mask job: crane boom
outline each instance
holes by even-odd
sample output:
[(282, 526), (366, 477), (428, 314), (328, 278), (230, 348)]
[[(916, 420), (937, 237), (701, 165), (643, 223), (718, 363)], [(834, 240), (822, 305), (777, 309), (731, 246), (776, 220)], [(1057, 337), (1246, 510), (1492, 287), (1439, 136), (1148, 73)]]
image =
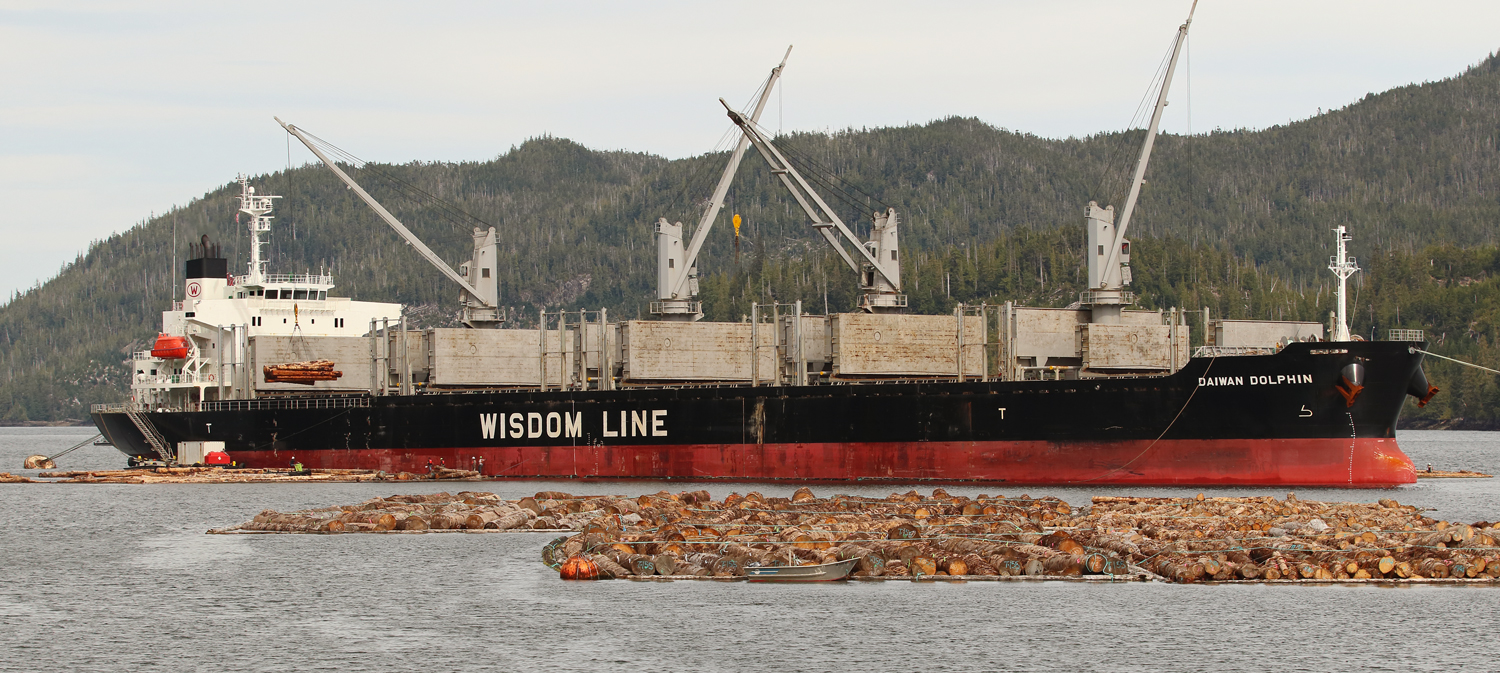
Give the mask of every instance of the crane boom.
[(413, 233), (344, 172), (295, 126), (284, 122), (277, 117), (273, 117), (286, 131), (296, 137), (353, 191), (365, 203), (428, 261), (445, 275), (463, 288), (473, 301), (488, 305), (478, 289), (445, 262)]
[(1113, 269), (1118, 262), (1131, 216), (1138, 199), (1143, 179), (1158, 131), (1160, 120), (1167, 102), (1167, 97), (1181, 50), (1186, 38), (1198, 0), (1194, 0), (1187, 20), (1180, 26), (1174, 44), (1168, 67), (1139, 157), (1128, 196), (1116, 232), (1114, 241), (1108, 253), (1103, 269), (1108, 270)]
[[(726, 194), (750, 142), (743, 132), (711, 198), (710, 205), (699, 221), (684, 257), (685, 261), (684, 270), (692, 269), (696, 262), (697, 257), (716, 218), (723, 206)], [(780, 77), (792, 49), (790, 44), (782, 60), (771, 72), (764, 86), (751, 117), (752, 121), (758, 121), (771, 93)], [(678, 275), (672, 287), (668, 288), (664, 298), (670, 298), (683, 293), (690, 275), (685, 272)]]
[[(816, 228), (851, 268), (858, 273), (862, 272), (861, 265), (840, 243), (840, 238), (850, 243), (869, 266), (896, 291), (900, 292), (899, 267), (897, 260), (891, 260), (892, 269), (868, 249), (816, 192), (811, 186), (771, 142), (761, 134), (751, 121), (732, 109), (724, 100), (720, 99), (732, 120), (743, 129), (745, 137), (753, 143), (772, 169), (813, 222), (812, 226)], [(839, 236), (835, 236), (831, 229), (837, 230)]]

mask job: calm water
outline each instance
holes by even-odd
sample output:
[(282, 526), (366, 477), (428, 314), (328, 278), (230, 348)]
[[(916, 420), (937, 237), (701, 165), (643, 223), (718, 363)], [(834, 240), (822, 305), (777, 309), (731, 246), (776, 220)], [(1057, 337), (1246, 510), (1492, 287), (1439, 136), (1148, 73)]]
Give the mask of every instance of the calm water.
[[(162, 670), (343, 671), (642, 671), (1063, 670), (1068, 671), (1495, 670), (1493, 620), (1500, 592), (1488, 588), (1031, 583), (854, 583), (826, 586), (622, 582), (563, 583), (537, 560), (549, 534), (373, 536), (207, 536), (205, 529), (244, 521), (265, 508), (284, 510), (355, 502), (377, 495), (467, 488), (460, 484), (0, 485), (0, 671)], [(1434, 508), (1435, 517), (1468, 521), (1500, 517), (1500, 483), (1492, 480), (1432, 480), (1394, 490), (1301, 489), (1299, 498), (1369, 501), (1384, 497)], [(1500, 433), (1409, 432), (1399, 440), (1419, 466), (1500, 472)], [(87, 429), (0, 429), (0, 471), (15, 472), (27, 454), (56, 452), (91, 435)], [(1053, 494), (1080, 505), (1096, 494), (1284, 495), (1286, 489), (1031, 488), (1031, 496)], [(655, 483), (571, 484), (528, 482), (472, 485), (513, 498), (548, 489), (633, 495), (662, 489)], [(61, 459), (62, 470), (120, 467), (122, 456), (109, 447), (87, 447)], [(735, 490), (787, 495), (792, 488), (772, 485), (707, 484), (717, 498)], [(898, 487), (822, 488), (813, 490), (885, 495)], [(950, 492), (1018, 495), (1021, 490), (958, 487)]]

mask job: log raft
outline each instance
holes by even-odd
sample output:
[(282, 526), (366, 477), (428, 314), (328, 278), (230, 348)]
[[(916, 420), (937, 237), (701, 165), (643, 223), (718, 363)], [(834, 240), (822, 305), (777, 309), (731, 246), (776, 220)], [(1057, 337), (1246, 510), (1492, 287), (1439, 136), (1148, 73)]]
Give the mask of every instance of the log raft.
[(1470, 470), (1445, 471), (1441, 470), (1434, 470), (1430, 466), (1425, 470), (1420, 470), (1415, 473), (1419, 479), (1442, 478), (1493, 478), (1494, 475)]
[(856, 559), (855, 580), (1026, 580), (1215, 582), (1500, 582), (1500, 528), (1490, 521), (1466, 522), (1432, 520), (1419, 508), (1388, 499), (1373, 503), (1316, 502), (1268, 497), (1158, 498), (1102, 496), (1079, 508), (1054, 497), (953, 496), (938, 488), (928, 496), (914, 491), (880, 498), (842, 495), (824, 498), (800, 488), (791, 498), (735, 493), (717, 501), (704, 491), (662, 492), (635, 497), (579, 495), (550, 491), (512, 501), (479, 492), (389, 496), (354, 505), (286, 513), (268, 511), (239, 526), (209, 532), (302, 533), (400, 533), (564, 530), (572, 533), (545, 546), (542, 561), (557, 570), (568, 560), (597, 569), (590, 576), (644, 580), (689, 578), (735, 580), (750, 567), (809, 565)]
[[(356, 504), (286, 512), (265, 510), (249, 521), (229, 527), (209, 530), (209, 534), (246, 534), (291, 533), (314, 534), (369, 533), (404, 534), (438, 532), (485, 533), (490, 532), (548, 532), (581, 530), (599, 518), (619, 516), (600, 503), (619, 496), (572, 496), (554, 493), (538, 493), (538, 499), (505, 500), (490, 492), (461, 491), (455, 494), (441, 493), (378, 497)], [(548, 564), (557, 563), (582, 549), (580, 544), (560, 558), (547, 560)]]
[(1082, 581), (1150, 580), (1183, 583), (1216, 582), (1367, 582), (1500, 581), (1500, 531), (1492, 522), (1445, 522), (1427, 518), (1418, 508), (1387, 499), (1376, 503), (1313, 502), (1269, 497), (1159, 498), (1100, 496), (1081, 509), (1053, 497), (1001, 496), (955, 497), (938, 488), (930, 496), (912, 492), (880, 498), (841, 495), (821, 499), (804, 487), (788, 499), (736, 493), (716, 502), (700, 492), (658, 493), (623, 502), (602, 501), (608, 510), (635, 514), (631, 520), (605, 517), (589, 523), (562, 544), (570, 553), (583, 553), (611, 562), (602, 576), (646, 580), (686, 577), (734, 578), (751, 566), (811, 565), (858, 558), (852, 579), (992, 580), (1071, 579)]

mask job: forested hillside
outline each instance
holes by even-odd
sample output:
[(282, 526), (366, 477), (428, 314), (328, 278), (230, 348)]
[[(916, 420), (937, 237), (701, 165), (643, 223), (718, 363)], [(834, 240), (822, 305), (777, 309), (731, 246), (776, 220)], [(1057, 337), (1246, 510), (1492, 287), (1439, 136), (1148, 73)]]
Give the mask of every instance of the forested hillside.
[[(1365, 271), (1356, 277), (1352, 329), (1366, 335), (1396, 326), (1428, 329), (1437, 352), (1494, 365), (1500, 265), (1500, 152), (1500, 61), (1492, 57), (1458, 77), (1387, 91), (1304, 121), (1257, 131), (1226, 131), (1160, 138), (1132, 229), (1135, 288), (1147, 306), (1209, 307), (1216, 316), (1323, 320), (1330, 305), (1330, 227), (1348, 225)], [(1121, 204), (1142, 131), (1057, 140), (1001, 129), (973, 119), (951, 118), (924, 125), (783, 136), (777, 143), (829, 186), (824, 192), (850, 223), (867, 221), (869, 209), (888, 204), (901, 215), (905, 288), (918, 312), (944, 312), (959, 300), (1064, 305), (1076, 299), (1082, 276), (1082, 212), (1087, 201)], [(543, 136), (482, 163), (375, 165), (352, 174), (443, 257), (455, 263), (467, 254), (469, 227), (489, 223), (501, 232), (501, 297), (517, 327), (533, 322), (536, 308), (609, 307), (613, 316), (642, 317), (654, 293), (654, 223), (659, 216), (694, 224), (727, 156), (721, 153), (671, 161), (648, 154), (592, 151), (564, 139)], [(248, 237), (234, 222), (236, 186), (225, 176), (226, 186), (100, 242), (49, 281), (0, 306), (0, 414), (6, 422), (84, 418), (89, 404), (124, 396), (127, 353), (148, 343), (178, 286), (186, 244), (204, 234), (222, 242), (236, 272), (243, 273)], [(261, 193), (281, 194), (269, 247), (272, 271), (330, 270), (339, 285), (337, 294), (410, 303), (427, 324), (452, 323), (458, 290), (417, 256), (323, 167), (310, 165), (252, 178)], [(752, 298), (802, 299), (813, 310), (849, 311), (855, 300), (854, 277), (810, 230), (796, 205), (752, 151), (741, 168), (725, 209), (745, 219), (738, 256), (728, 225), (716, 229), (700, 260), (705, 308), (711, 319), (739, 319)], [(1446, 390), (1427, 408), (1406, 417), (1458, 427), (1490, 427), (1500, 421), (1494, 376), (1445, 364), (1430, 364), (1432, 379)], [(417, 188), (454, 204), (462, 213), (411, 196)], [(336, 141), (338, 129), (313, 129)]]

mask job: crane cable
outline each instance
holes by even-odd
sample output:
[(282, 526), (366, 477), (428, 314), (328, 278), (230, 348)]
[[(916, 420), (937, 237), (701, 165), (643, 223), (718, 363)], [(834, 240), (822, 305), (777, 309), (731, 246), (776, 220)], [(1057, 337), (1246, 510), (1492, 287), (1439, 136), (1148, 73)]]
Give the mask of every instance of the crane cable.
[[(682, 180), (681, 187), (670, 200), (669, 204), (683, 204), (688, 198), (689, 193), (701, 193), (706, 192), (713, 175), (705, 170), (706, 163), (695, 161), (691, 163), (686, 176)], [(739, 140), (743, 133), (737, 125), (730, 123), (708, 154), (711, 155), (730, 150)], [(702, 208), (688, 210), (697, 213), (699, 220), (712, 206), (711, 200), (706, 198), (697, 202)], [(766, 85), (763, 81), (751, 95), (744, 109), (748, 109), (759, 96)], [(708, 159), (707, 154), (703, 158)]]
[(496, 226), (491, 223), (460, 208), (455, 204), (397, 176), (376, 169), (368, 162), (303, 129), (299, 129), (306, 136), (326, 152), (355, 169), (369, 174), (383, 181), (406, 197), (420, 203), (424, 201), (436, 207), (440, 217), (461, 228), (466, 228), (476, 223), (485, 228)]
[[(1153, 92), (1157, 92), (1163, 84), (1177, 37), (1175, 33), (1154, 74), (1127, 126), (1125, 132), (1127, 133), (1146, 121), (1148, 110), (1154, 111), (1154, 105), (1148, 105), (1151, 101)], [(1118, 148), (1107, 144), (1104, 159), (1095, 190), (1095, 194), (1101, 194), (1106, 183), (1113, 176), (1124, 176), (1124, 171), (1128, 170), (1128, 164), (1123, 161), (1116, 163)]]
[[(852, 205), (858, 208), (868, 207), (866, 203), (859, 203), (857, 198), (848, 193), (847, 189), (852, 189), (867, 200), (875, 203), (887, 209), (892, 208), (889, 204), (861, 189), (855, 184), (841, 177), (831, 168), (817, 161), (807, 154), (784, 143), (779, 147), (788, 160), (803, 167), (803, 172), (811, 179), (825, 185), (831, 190), (842, 192)], [(847, 188), (835, 186), (831, 181), (836, 181)], [(755, 124), (758, 129), (762, 128), (759, 124)]]

